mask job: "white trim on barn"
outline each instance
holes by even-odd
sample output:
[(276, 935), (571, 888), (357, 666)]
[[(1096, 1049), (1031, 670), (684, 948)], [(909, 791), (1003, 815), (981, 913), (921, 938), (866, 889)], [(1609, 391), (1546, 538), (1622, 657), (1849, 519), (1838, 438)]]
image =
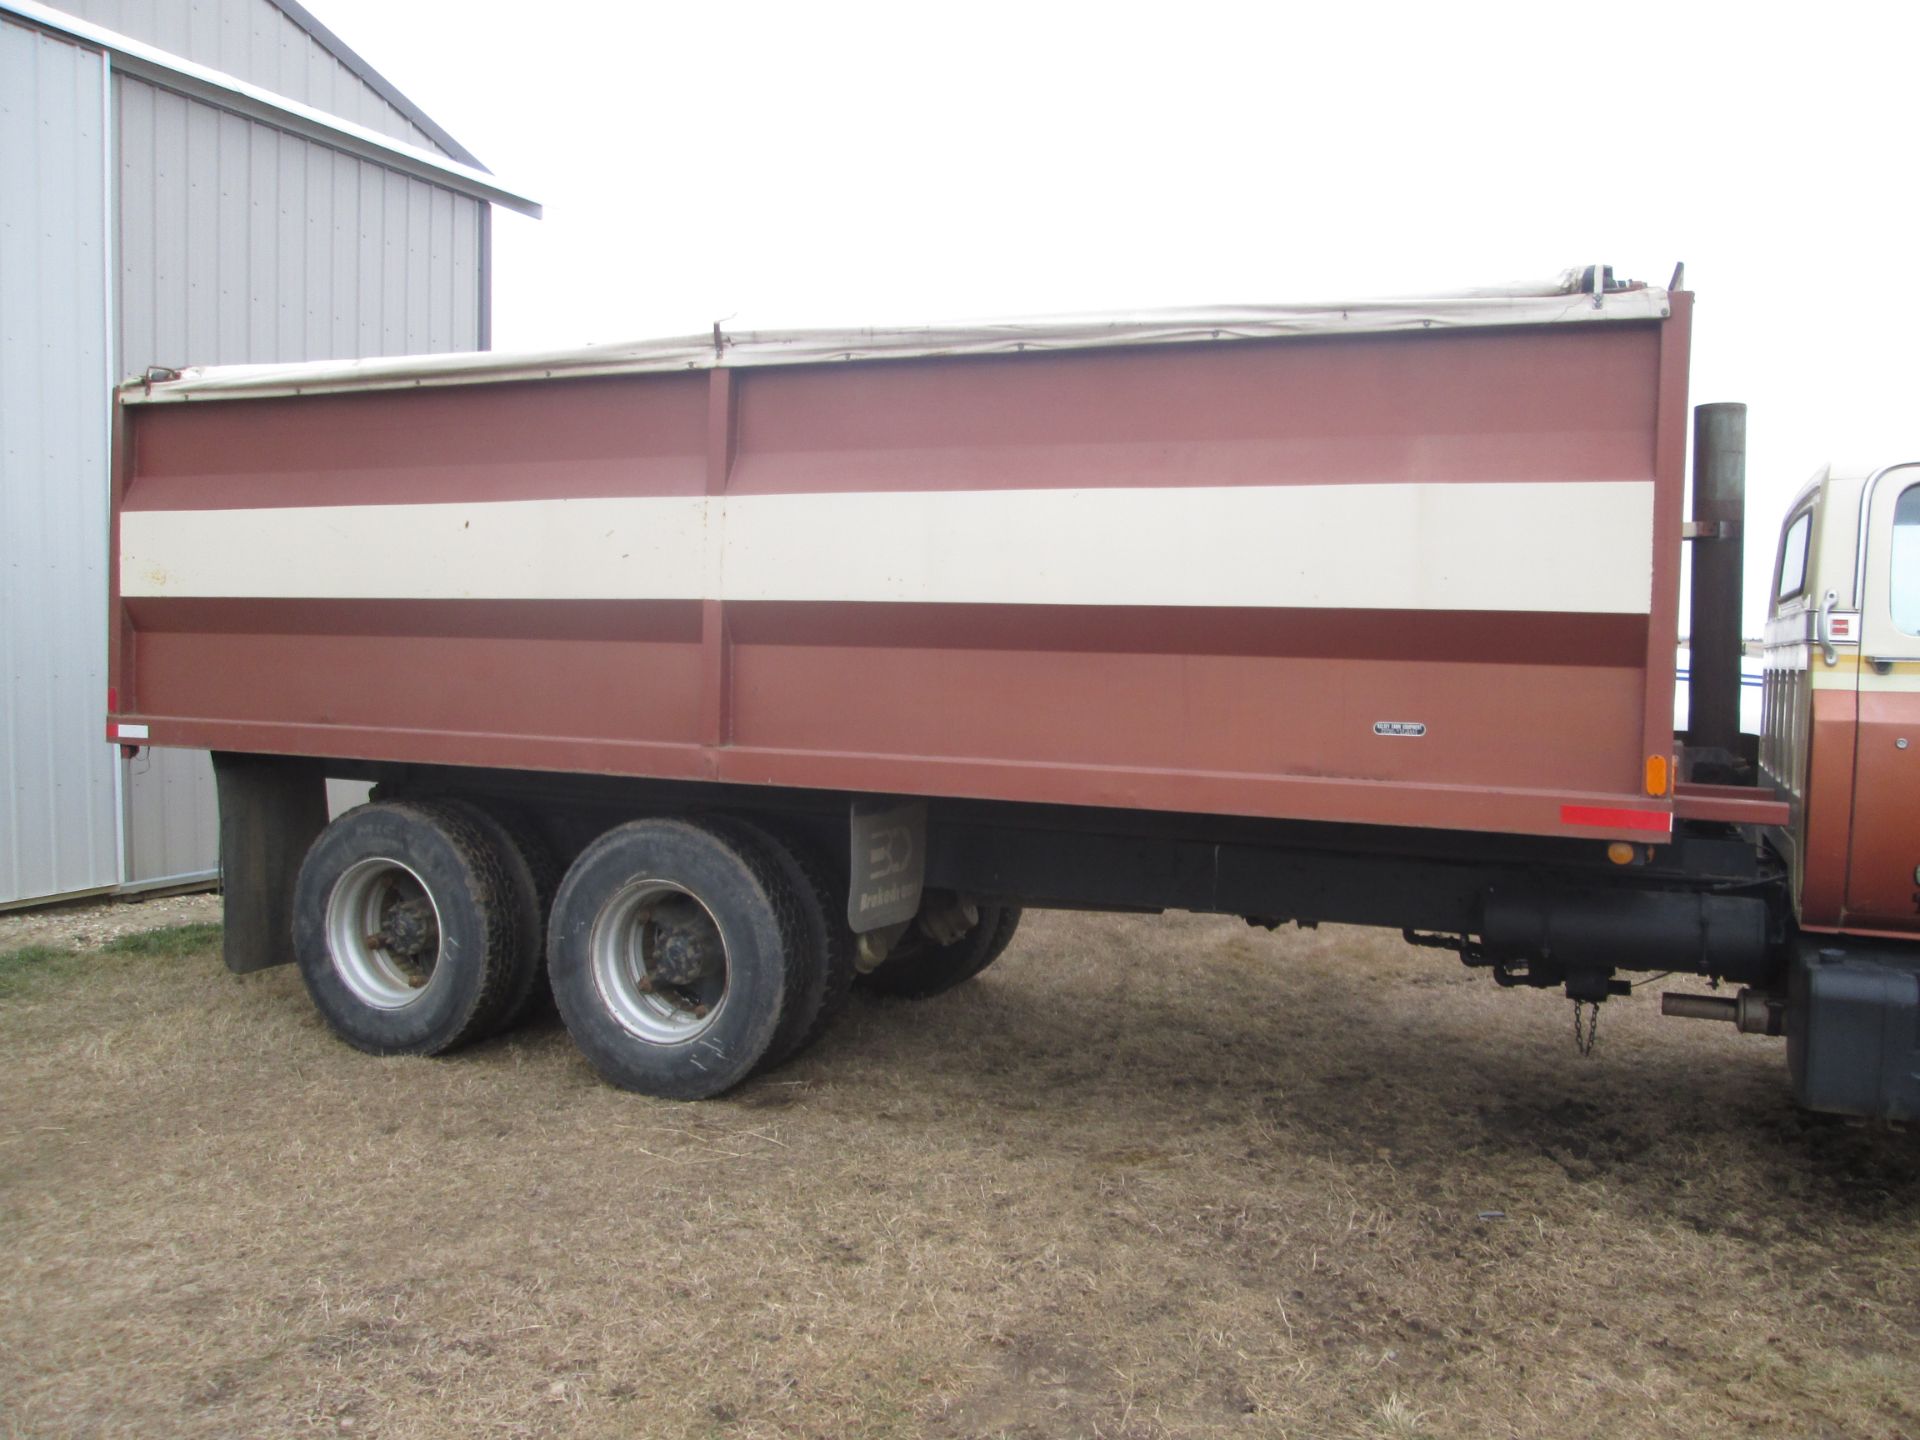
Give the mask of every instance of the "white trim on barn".
[(396, 171), (538, 218), (542, 207), (520, 191), (505, 186), (485, 171), (399, 140), (231, 76), (31, 0), (0, 0), (0, 11), (107, 52), (117, 73), (134, 75), (166, 88), (306, 138), (323, 142)]

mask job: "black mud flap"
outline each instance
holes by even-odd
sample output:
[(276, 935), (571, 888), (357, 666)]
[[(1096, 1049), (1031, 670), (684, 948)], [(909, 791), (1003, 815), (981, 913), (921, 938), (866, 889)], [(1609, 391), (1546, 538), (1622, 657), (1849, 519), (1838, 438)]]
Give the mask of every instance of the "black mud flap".
[(851, 879), (848, 900), (848, 921), (855, 933), (864, 934), (914, 919), (920, 906), (926, 866), (927, 807), (925, 802), (878, 798), (853, 801), (851, 808)]
[(219, 851), (224, 910), (223, 953), (227, 968), (240, 974), (293, 961), (291, 925), (295, 879), (308, 849), (329, 821), (325, 776), (318, 765), (301, 759), (216, 752), (213, 756), (220, 820)]
[(1859, 942), (1841, 936), (1805, 941), (1792, 962), (1787, 1019), (1789, 1067), (1798, 1103), (1812, 1110), (1903, 1122), (1920, 1117), (1920, 946), (1903, 946), (1890, 942)]

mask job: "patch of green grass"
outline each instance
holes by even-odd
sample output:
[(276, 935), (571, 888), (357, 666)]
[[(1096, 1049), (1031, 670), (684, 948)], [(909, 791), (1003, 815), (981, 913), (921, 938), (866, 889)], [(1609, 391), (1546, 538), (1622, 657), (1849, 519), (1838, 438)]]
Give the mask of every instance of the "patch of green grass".
[[(101, 945), (99, 954), (144, 959), (186, 957), (218, 946), (223, 932), (220, 923), (193, 923), (122, 935)], [(0, 953), (0, 997), (10, 996), (39, 981), (71, 977), (92, 958), (88, 953), (63, 946), (31, 945)]]
[(102, 948), (105, 953), (134, 956), (174, 958), (194, 954), (219, 944), (223, 927), (218, 923), (193, 923), (122, 935), (107, 942)]
[(12, 995), (35, 979), (70, 973), (78, 957), (76, 952), (62, 947), (33, 945), (0, 953), (0, 997)]

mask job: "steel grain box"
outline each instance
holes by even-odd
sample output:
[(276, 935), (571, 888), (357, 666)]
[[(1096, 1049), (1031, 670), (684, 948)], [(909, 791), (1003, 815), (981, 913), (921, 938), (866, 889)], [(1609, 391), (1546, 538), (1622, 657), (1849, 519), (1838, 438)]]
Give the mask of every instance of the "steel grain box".
[(1593, 295), (1565, 286), (1383, 306), (1305, 307), (935, 331), (725, 337), (532, 357), (482, 356), (197, 372), (121, 390), (116, 486), (113, 739), (228, 750), (1604, 838), (1664, 839), (1672, 802), (1648, 789), (1649, 760), (1670, 757), (1690, 296), (1643, 287)]

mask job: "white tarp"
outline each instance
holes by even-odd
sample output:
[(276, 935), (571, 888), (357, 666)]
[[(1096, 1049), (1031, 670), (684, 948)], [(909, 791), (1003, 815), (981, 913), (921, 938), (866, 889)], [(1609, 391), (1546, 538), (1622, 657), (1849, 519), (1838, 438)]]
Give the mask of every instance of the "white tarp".
[(1213, 307), (891, 328), (733, 331), (716, 326), (711, 334), (524, 353), (486, 352), (262, 365), (197, 367), (124, 384), (120, 397), (127, 404), (402, 388), (597, 375), (1092, 348), (1418, 330), (1661, 319), (1671, 312), (1667, 290), (1646, 285), (1589, 294), (1582, 284), (1588, 271), (1575, 268), (1546, 283), (1487, 287), (1447, 295), (1339, 302)]

